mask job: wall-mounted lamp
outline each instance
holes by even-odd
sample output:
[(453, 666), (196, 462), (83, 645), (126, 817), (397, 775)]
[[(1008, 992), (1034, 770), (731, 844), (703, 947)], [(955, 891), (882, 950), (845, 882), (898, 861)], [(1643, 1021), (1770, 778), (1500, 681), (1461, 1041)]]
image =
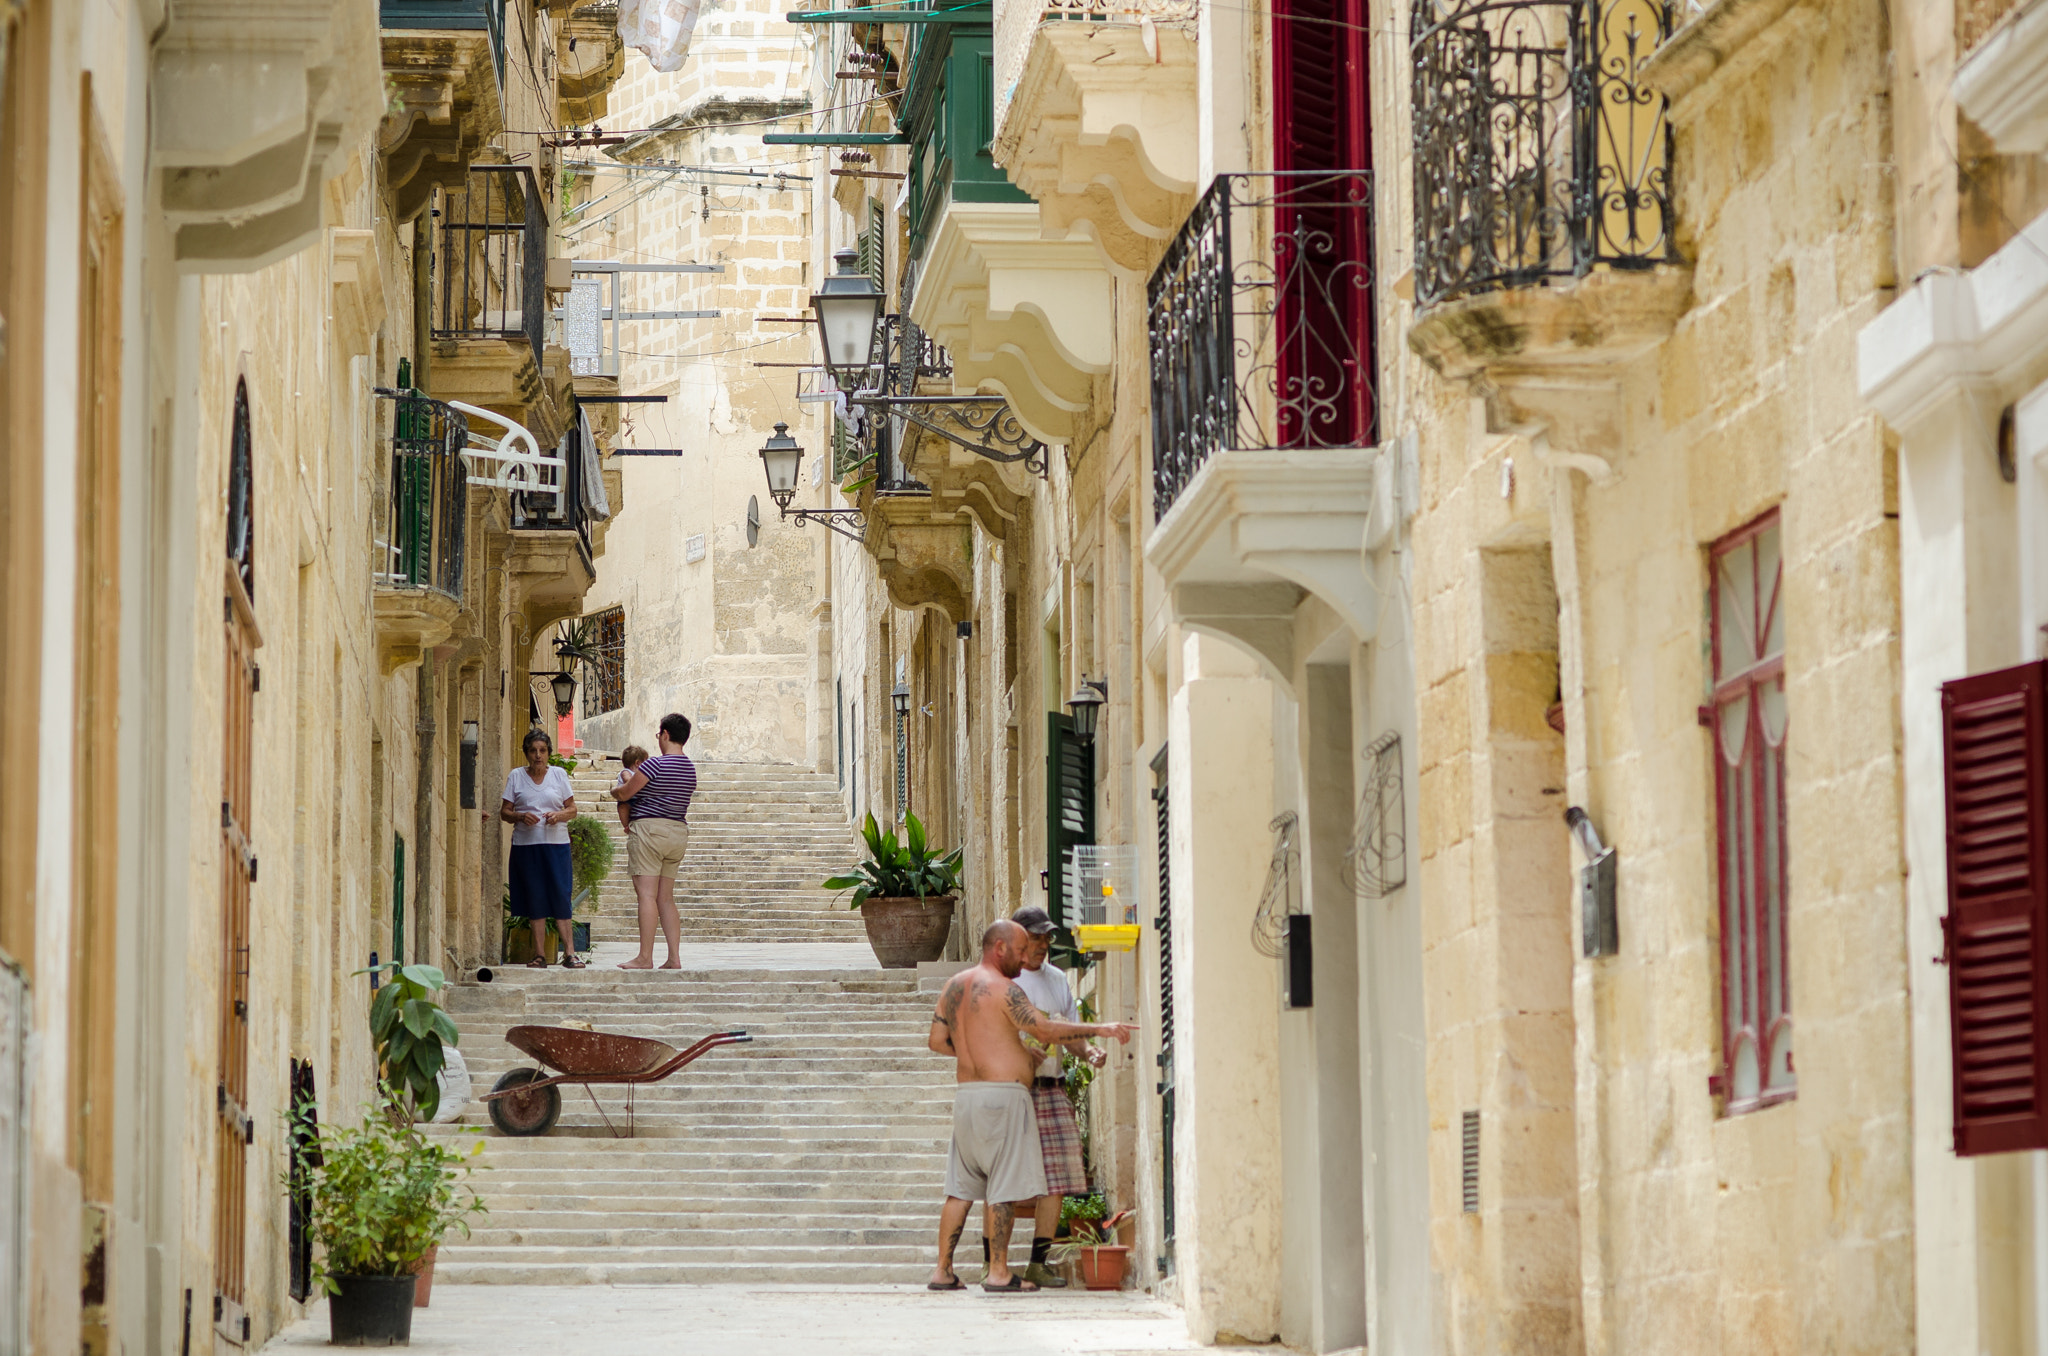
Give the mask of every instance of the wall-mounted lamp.
[(549, 680), (553, 696), (557, 717), (566, 717), (572, 712), (577, 679), (567, 670), (555, 673)]
[(1100, 709), (1107, 699), (1107, 680), (1089, 680), (1084, 676), (1080, 687), (1066, 703), (1071, 716), (1075, 738), (1084, 743), (1093, 741), (1097, 733)]
[(860, 509), (790, 509), (797, 485), (803, 453), (802, 445), (787, 433), (788, 424), (777, 421), (772, 436), (759, 451), (771, 495), (783, 520), (794, 518), (800, 523), (816, 520), (824, 522), (826, 526), (857, 541), (864, 540), (865, 514)]
[(911, 695), (907, 684), (899, 682), (892, 690), (891, 698), (895, 713), (899, 717), (907, 717), (911, 703)]
[(872, 362), (877, 329), (885, 301), (885, 296), (858, 264), (857, 252), (849, 248), (834, 252), (837, 269), (812, 296), (812, 307), (817, 317), (825, 364), (843, 388), (855, 380)]

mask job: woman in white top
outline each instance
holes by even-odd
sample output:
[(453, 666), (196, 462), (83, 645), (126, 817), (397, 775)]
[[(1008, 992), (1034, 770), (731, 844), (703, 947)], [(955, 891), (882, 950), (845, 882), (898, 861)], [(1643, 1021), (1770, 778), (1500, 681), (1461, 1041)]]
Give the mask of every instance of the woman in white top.
[(569, 969), (584, 968), (574, 949), (572, 922), (572, 859), (568, 824), (576, 815), (573, 789), (565, 771), (552, 764), (553, 742), (543, 730), (533, 729), (521, 746), (527, 765), (510, 771), (502, 798), (499, 818), (515, 826), (508, 870), (511, 913), (532, 921), (535, 953), (528, 966), (546, 969), (545, 940), (547, 921), (553, 919), (562, 939), (562, 964)]

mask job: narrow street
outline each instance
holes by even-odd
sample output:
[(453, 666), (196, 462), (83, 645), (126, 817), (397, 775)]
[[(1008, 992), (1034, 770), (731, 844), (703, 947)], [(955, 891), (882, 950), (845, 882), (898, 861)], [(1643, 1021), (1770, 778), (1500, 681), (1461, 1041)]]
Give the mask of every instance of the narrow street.
[[(1190, 1342), (1179, 1310), (1140, 1294), (1064, 1293), (1025, 1297), (991, 1297), (976, 1291), (934, 1295), (914, 1286), (530, 1286), (511, 1292), (480, 1286), (437, 1285), (429, 1308), (415, 1312), (410, 1349), (421, 1356), (497, 1356), (542, 1353), (555, 1356), (789, 1356), (830, 1350), (835, 1356), (1064, 1356), (1068, 1353), (1108, 1356), (1203, 1350)], [(324, 1348), (328, 1339), (325, 1306), (315, 1302), (308, 1316), (270, 1345), (270, 1351)], [(1270, 1347), (1232, 1347), (1233, 1352), (1280, 1351)]]
[[(912, 972), (880, 969), (855, 916), (816, 884), (855, 849), (831, 777), (783, 767), (704, 763), (691, 814), (693, 842), (677, 887), (684, 935), (681, 972), (618, 970), (635, 951), (635, 910), (622, 842), (593, 927), (595, 958), (584, 972), (510, 966), (450, 993), (476, 1092), (487, 1091), (506, 1070), (532, 1062), (501, 1039), (510, 1025), (575, 1021), (681, 1046), (711, 1031), (745, 1026), (754, 1040), (710, 1053), (666, 1082), (637, 1090), (630, 1113), (620, 1089), (565, 1089), (560, 1120), (547, 1135), (523, 1140), (498, 1135), (479, 1102), (439, 1133), (487, 1137), (478, 1185), (490, 1208), (467, 1239), (441, 1245), (431, 1306), (415, 1315), (413, 1348), (431, 1352), (673, 1352), (686, 1332), (691, 1353), (810, 1351), (825, 1332), (839, 1352), (1128, 1352), (1192, 1350), (1179, 1310), (1137, 1291), (1007, 1297), (926, 1291), (950, 1126), (951, 1070), (924, 1047), (931, 997)], [(274, 1346), (324, 1346), (327, 1320), (318, 1306)], [(578, 798), (593, 801), (617, 773), (614, 761), (578, 768)], [(979, 1274), (978, 1222), (961, 1241), (959, 1263), (968, 1279)], [(1021, 1229), (1013, 1250), (1021, 1266), (1029, 1247)]]

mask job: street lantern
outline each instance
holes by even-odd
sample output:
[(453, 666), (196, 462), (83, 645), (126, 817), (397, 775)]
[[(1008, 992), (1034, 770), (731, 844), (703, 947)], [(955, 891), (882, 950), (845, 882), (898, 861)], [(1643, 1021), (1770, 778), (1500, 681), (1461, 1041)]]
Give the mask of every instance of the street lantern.
[(803, 450), (800, 442), (787, 435), (788, 424), (779, 422), (774, 425), (775, 433), (759, 451), (767, 478), (771, 496), (779, 508), (786, 511), (795, 493)]
[(870, 366), (874, 340), (886, 298), (868, 275), (859, 269), (856, 250), (848, 248), (834, 253), (838, 268), (811, 297), (818, 323), (825, 363), (843, 388), (855, 374)]
[(900, 718), (907, 718), (910, 709), (911, 699), (910, 691), (906, 683), (899, 682), (892, 690), (891, 697), (895, 713)]
[(1078, 691), (1066, 702), (1071, 716), (1075, 738), (1082, 743), (1093, 742), (1097, 732), (1100, 709), (1107, 699), (1107, 680), (1089, 680), (1084, 677)]
[(550, 678), (557, 717), (567, 717), (572, 710), (576, 684), (574, 676), (566, 671), (559, 671)]

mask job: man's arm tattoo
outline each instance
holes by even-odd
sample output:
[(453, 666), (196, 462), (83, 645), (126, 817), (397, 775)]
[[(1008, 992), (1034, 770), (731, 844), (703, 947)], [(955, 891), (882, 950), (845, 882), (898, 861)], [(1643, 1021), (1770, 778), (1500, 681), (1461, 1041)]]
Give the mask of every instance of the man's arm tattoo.
[(950, 1028), (953, 1020), (958, 1014), (963, 986), (957, 978), (948, 983), (942, 993), (937, 1006), (935, 1021)]
[(1008, 1013), (1020, 1031), (1035, 1032), (1047, 1019), (1032, 1003), (1020, 987), (1012, 983), (1006, 995), (1006, 1002)]

